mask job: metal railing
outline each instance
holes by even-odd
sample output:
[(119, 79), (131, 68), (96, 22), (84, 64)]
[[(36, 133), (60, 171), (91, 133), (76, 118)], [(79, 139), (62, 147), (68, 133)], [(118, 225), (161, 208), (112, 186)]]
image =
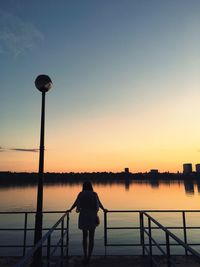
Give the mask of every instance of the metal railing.
[[(47, 267), (50, 266), (50, 260), (57, 250), (60, 249), (60, 255), (59, 260), (61, 261), (64, 256), (68, 257), (69, 247), (69, 212), (59, 211), (44, 211), (43, 214), (62, 214), (62, 217), (55, 223), (53, 227), (43, 227), (43, 231), (47, 232), (39, 242), (34, 246), (34, 244), (30, 245), (27, 244), (27, 233), (35, 231), (33, 227), (28, 227), (28, 219), (30, 215), (33, 215), (37, 212), (0, 212), (0, 215), (24, 215), (24, 219), (23, 228), (17, 227), (19, 228), (0, 228), (0, 232), (4, 231), (8, 232), (19, 232), (23, 232), (22, 239), (22, 245), (0, 245), (0, 248), (22, 248), (22, 254), (23, 258), (16, 264), (16, 267), (26, 266), (24, 265), (31, 260), (34, 253), (36, 251), (41, 247), (46, 250), (45, 264)], [(52, 244), (52, 234), (56, 232), (61, 234), (59, 234), (60, 237), (56, 244)], [(30, 249), (27, 253), (25, 250), (29, 248)]]
[[(171, 267), (176, 266), (176, 265), (172, 258), (170, 246), (171, 241), (175, 241), (178, 245), (183, 247), (185, 250), (186, 254), (190, 253), (191, 255), (196, 257), (199, 263), (200, 263), (200, 254), (192, 248), (185, 243), (165, 227), (157, 221), (151, 216), (145, 212), (141, 212), (140, 214), (141, 234), (141, 241), (143, 250), (143, 254), (144, 256), (146, 251), (149, 256), (150, 256), (150, 266), (157, 265), (155, 266), (160, 266), (160, 265), (159, 261), (157, 261), (153, 254), (153, 245), (155, 245), (157, 249), (161, 252), (162, 255), (166, 257), (167, 263), (167, 267)], [(161, 247), (157, 241), (153, 238), (152, 227), (153, 229), (152, 224), (156, 225), (156, 229), (160, 229), (164, 232), (166, 241), (165, 244), (165, 249)], [(146, 245), (145, 239), (145, 235), (146, 234), (148, 239), (148, 243)], [(147, 227), (145, 227), (145, 217), (147, 220)]]
[[(15, 244), (7, 245), (1, 245), (0, 243), (0, 249), (3, 248), (9, 249), (16, 248), (22, 249), (22, 253), (21, 256), (25, 256), (26, 252), (27, 249), (32, 248), (33, 248), (34, 244), (27, 244), (27, 237), (28, 233), (32, 232), (33, 233), (35, 229), (34, 229), (33, 225), (32, 227), (28, 227), (29, 221), (29, 219), (31, 215), (35, 215), (37, 213), (34, 211), (31, 211), (27, 212), (0, 212), (0, 216), (3, 215), (8, 215), (10, 216), (15, 215), (19, 215), (24, 217), (24, 219), (22, 219), (22, 226), (16, 227), (8, 227), (0, 228), (0, 233), (2, 232), (6, 232), (8, 236), (9, 231), (10, 232), (22, 232), (21, 238), (22, 237), (20, 246)], [(44, 210), (43, 215), (49, 215), (53, 214), (55, 215), (59, 215), (59, 217), (65, 213), (65, 211), (45, 211)], [(53, 228), (51, 226), (49, 227), (44, 227), (42, 231), (46, 232)], [(64, 226), (64, 231), (66, 231), (69, 227), (69, 222), (67, 222)], [(62, 231), (62, 225), (61, 225), (54, 230), (56, 231)], [(47, 248), (47, 244), (43, 244), (43, 248)], [(57, 245), (52, 244), (51, 247), (55, 247)], [(33, 220), (30, 221), (33, 223)], [(65, 244), (64, 247), (66, 246)]]
[[(200, 214), (200, 210), (111, 210), (104, 212), (104, 244), (105, 248), (115, 246), (128, 246), (139, 247), (142, 252), (136, 255), (149, 255), (151, 264), (155, 263), (155, 257), (154, 249), (157, 248), (160, 254), (166, 256), (169, 263), (173, 264), (171, 260), (172, 255), (171, 246), (178, 246), (183, 248), (185, 255), (191, 254), (195, 256), (199, 259), (200, 254), (189, 246), (200, 246), (200, 242), (188, 242), (188, 230), (196, 229), (200, 230), (200, 226), (189, 226), (187, 219), (188, 213)], [(60, 247), (60, 253), (59, 257), (62, 264), (62, 257), (68, 256), (69, 240), (69, 213), (62, 211), (53, 211), (49, 212), (44, 212), (44, 214), (53, 213), (55, 214), (64, 213), (52, 228), (43, 228), (43, 230), (48, 231), (36, 245), (27, 245), (27, 233), (30, 231), (34, 231), (34, 228), (28, 227), (28, 219), (30, 214), (35, 214), (35, 212), (0, 212), (0, 214), (24, 214), (24, 228), (0, 228), (0, 231), (23, 231), (22, 239), (23, 243), (22, 245), (1, 245), (0, 247), (9, 248), (22, 248), (24, 258), (15, 267), (22, 267), (25, 263), (30, 261), (35, 251), (42, 246), (45, 250), (46, 254), (46, 265), (49, 266), (49, 261), (52, 255), (55, 255), (55, 251)], [(108, 242), (108, 230), (136, 230), (139, 234), (139, 240), (135, 243), (116, 243)], [(137, 217), (138, 224), (133, 224), (136, 219), (132, 217), (129, 222), (133, 225), (127, 226), (110, 226), (109, 221), (109, 214), (118, 213), (122, 214), (125, 213), (133, 214)], [(174, 213), (181, 215), (181, 226), (172, 226), (162, 225), (159, 219), (155, 219), (155, 216), (159, 213), (163, 214)], [(152, 234), (154, 230), (164, 232), (166, 236), (165, 241), (156, 241)], [(52, 244), (52, 234), (60, 230), (60, 238), (56, 244)], [(181, 230), (183, 236), (182, 240), (170, 231)], [(171, 244), (170, 239), (176, 240), (176, 243)], [(27, 252), (25, 248), (33, 248)], [(149, 214), (155, 214), (154, 218)], [(146, 234), (146, 240), (144, 239)], [(169, 256), (170, 260), (168, 260)], [(170, 266), (174, 265), (167, 265)]]
[[(155, 214), (162, 213), (162, 214), (175, 213), (181, 215), (181, 226), (169, 226), (165, 225), (165, 228), (172, 231), (173, 230), (181, 230), (183, 234), (183, 241), (186, 245), (191, 246), (200, 246), (199, 242), (193, 243), (195, 242), (188, 242), (188, 230), (200, 230), (200, 226), (188, 226), (187, 223), (187, 216), (185, 216), (189, 213), (199, 213), (200, 216), (200, 210), (140, 210), (142, 211), (136, 210), (110, 210), (104, 213), (104, 244), (105, 248), (107, 247), (111, 247), (118, 246), (116, 247), (125, 246), (140, 247), (142, 251), (141, 252), (142, 255), (144, 255), (142, 244), (142, 231), (143, 227), (141, 221), (141, 213), (151, 213)], [(108, 242), (108, 231), (110, 230), (136, 230), (140, 232), (140, 242), (132, 243), (114, 243)], [(112, 214), (115, 213), (130, 213), (135, 214), (138, 219), (138, 225), (136, 226), (128, 226), (130, 227), (123, 226), (119, 226), (115, 227), (111, 226), (108, 226), (108, 214)], [(158, 230), (161, 229), (157, 226), (152, 226), (151, 229), (154, 230)], [(166, 243), (159, 242), (160, 247), (161, 246), (166, 246)], [(185, 255), (187, 255), (188, 251), (189, 250), (185, 249)], [(174, 246), (180, 246), (180, 244), (174, 244)], [(144, 226), (145, 230), (148, 226)], [(134, 222), (134, 219), (132, 219), (132, 222)], [(152, 244), (153, 247), (156, 244)]]
[[(64, 214), (54, 225), (42, 238), (36, 245), (34, 245), (32, 249), (28, 251), (24, 257), (14, 266), (17, 267), (22, 267), (26, 265), (24, 264), (30, 263), (31, 260), (34, 254), (39, 248), (44, 247), (43, 245), (46, 241), (48, 245), (44, 246), (47, 247), (47, 253), (46, 262), (43, 262), (43, 266), (45, 265), (48, 267), (50, 266), (50, 262), (51, 258), (55, 253), (58, 248), (60, 248), (60, 256), (57, 264), (60, 263), (62, 267), (62, 260), (64, 256), (64, 249), (66, 252), (65, 256), (68, 257), (68, 251), (69, 245), (68, 247), (69, 241), (69, 212), (65, 212)], [(55, 246), (51, 244), (52, 233), (57, 230), (61, 230), (60, 234), (60, 238), (57, 242)], [(65, 220), (66, 218), (66, 229), (64, 226)], [(57, 228), (60, 224), (61, 226), (62, 227), (58, 228)], [(50, 249), (53, 247), (53, 250)]]

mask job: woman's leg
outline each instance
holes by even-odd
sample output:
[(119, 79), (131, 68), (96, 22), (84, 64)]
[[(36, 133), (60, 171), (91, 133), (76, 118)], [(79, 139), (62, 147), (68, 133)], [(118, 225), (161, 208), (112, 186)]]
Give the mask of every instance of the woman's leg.
[(83, 239), (82, 243), (84, 255), (85, 260), (87, 257), (87, 241), (88, 231), (86, 230), (82, 230), (83, 234)]
[(91, 257), (94, 245), (94, 239), (95, 229), (91, 230), (89, 230), (89, 246), (88, 255), (88, 259), (90, 259), (90, 257)]

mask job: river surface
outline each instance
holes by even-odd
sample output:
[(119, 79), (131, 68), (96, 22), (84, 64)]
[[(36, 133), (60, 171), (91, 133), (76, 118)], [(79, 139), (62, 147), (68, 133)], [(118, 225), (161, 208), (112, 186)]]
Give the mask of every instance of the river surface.
[[(189, 177), (187, 181), (134, 181), (123, 181), (100, 183), (93, 183), (94, 190), (98, 193), (99, 197), (105, 208), (109, 210), (200, 210), (200, 184), (195, 181), (193, 182)], [(35, 211), (36, 205), (37, 188), (34, 186), (5, 186), (0, 188), (0, 211)], [(81, 191), (82, 183), (66, 183), (64, 184), (50, 184), (44, 186), (44, 211), (64, 211), (70, 208), (76, 198), (77, 194)], [(74, 255), (78, 255), (82, 254), (81, 243), (81, 232), (77, 227), (78, 215), (74, 210), (70, 215), (70, 254)], [(140, 242), (139, 230), (108, 230), (108, 243), (135, 243)], [(127, 227), (139, 225), (139, 218), (138, 213), (108, 213), (108, 226), (123, 226)], [(165, 226), (182, 226), (182, 219), (181, 214), (175, 213), (163, 213), (159, 212), (150, 214)], [(23, 228), (25, 218), (21, 215), (6, 215), (0, 214), (0, 228)], [(19, 231), (12, 232), (8, 231), (0, 231), (0, 245), (18, 244), (22, 244), (23, 240), (23, 234)], [(96, 229), (94, 254), (104, 254), (105, 250), (103, 240), (104, 240), (103, 221), (103, 212), (99, 211), (100, 221), (100, 225)], [(137, 254), (141, 252), (141, 248), (137, 247), (125, 247), (111, 247), (107, 248), (107, 254)], [(186, 216), (186, 222), (187, 226), (200, 226), (200, 213), (188, 213)], [(62, 214), (46, 214), (44, 217), (44, 226), (51, 227)], [(200, 230), (189, 230), (187, 233), (188, 242), (199, 242)], [(22, 253), (22, 249), (12, 248), (2, 248), (0, 254), (3, 255), (16, 255)], [(34, 227), (34, 215), (28, 215), (28, 227)], [(30, 231), (27, 236), (28, 245), (33, 243), (33, 232)], [(181, 238), (183, 238), (183, 230), (171, 230)], [(162, 240), (162, 233), (157, 231), (154, 236)], [(175, 252), (180, 252), (175, 247)], [(198, 251), (200, 247), (195, 247)]]

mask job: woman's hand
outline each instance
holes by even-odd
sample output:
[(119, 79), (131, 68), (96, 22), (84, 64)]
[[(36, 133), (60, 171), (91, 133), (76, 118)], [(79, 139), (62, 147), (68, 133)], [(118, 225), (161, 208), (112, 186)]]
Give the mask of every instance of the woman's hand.
[(71, 212), (73, 210), (71, 209), (70, 209), (65, 212)]

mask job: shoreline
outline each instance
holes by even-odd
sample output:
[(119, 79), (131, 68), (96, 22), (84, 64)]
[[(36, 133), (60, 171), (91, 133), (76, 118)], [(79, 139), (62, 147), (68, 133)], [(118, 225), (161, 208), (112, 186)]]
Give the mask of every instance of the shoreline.
[[(123, 172), (119, 173), (104, 172), (88, 173), (50, 173), (46, 172), (44, 175), (44, 184), (63, 184), (67, 183), (74, 184), (80, 183), (86, 180), (90, 180), (91, 182), (100, 183), (114, 183), (119, 182), (128, 183), (134, 181), (148, 181), (146, 182), (163, 181), (169, 182), (172, 181), (195, 181), (200, 182), (200, 174), (198, 173), (185, 174), (181, 173), (150, 173), (127, 173)], [(38, 181), (38, 173), (30, 173), (4, 172), (0, 172), (0, 186), (9, 185), (36, 185)]]

